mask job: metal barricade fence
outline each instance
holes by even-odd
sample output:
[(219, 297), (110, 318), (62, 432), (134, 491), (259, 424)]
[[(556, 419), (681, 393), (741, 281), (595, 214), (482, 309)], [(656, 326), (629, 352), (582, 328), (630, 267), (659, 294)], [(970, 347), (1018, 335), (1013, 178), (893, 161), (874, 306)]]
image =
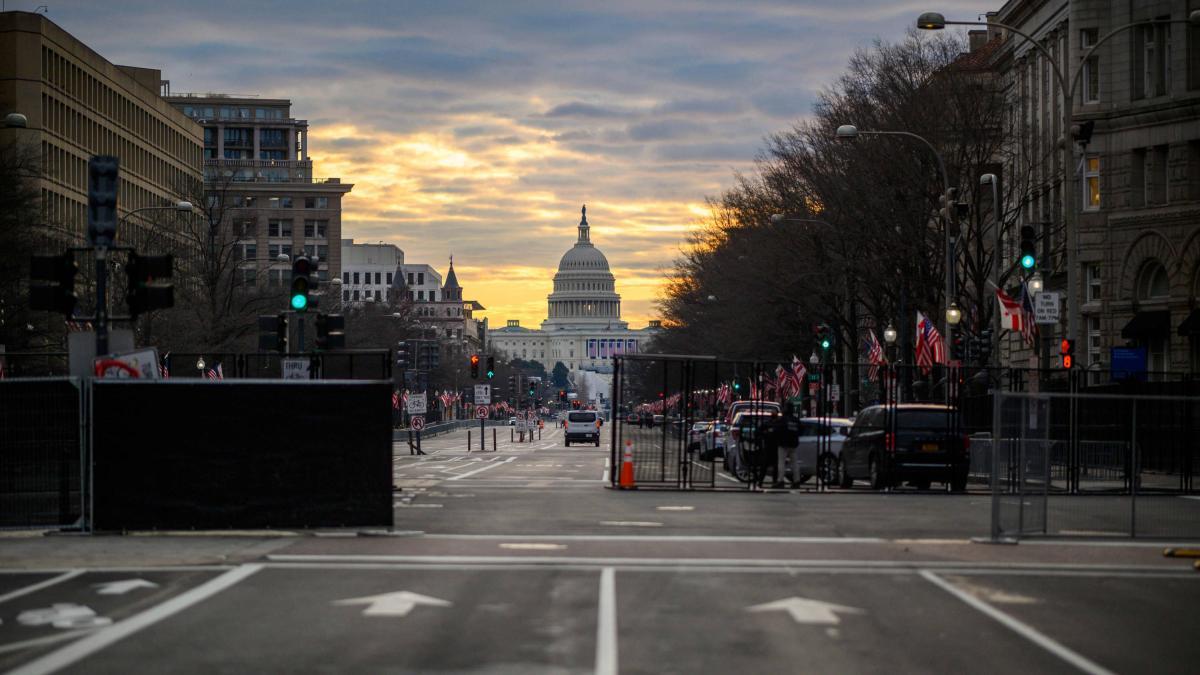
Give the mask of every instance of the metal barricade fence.
[(79, 524), (84, 512), (84, 453), (86, 440), (83, 423), (84, 396), (80, 381), (74, 378), (26, 378), (0, 380), (0, 528), (66, 528)]
[(997, 392), (992, 441), (988, 442), (992, 463), (992, 537), (999, 540), (1033, 536), (1146, 536), (1187, 538), (1200, 536), (1200, 506), (1192, 482), (1192, 472), (1200, 456), (1200, 397), (1043, 392)]

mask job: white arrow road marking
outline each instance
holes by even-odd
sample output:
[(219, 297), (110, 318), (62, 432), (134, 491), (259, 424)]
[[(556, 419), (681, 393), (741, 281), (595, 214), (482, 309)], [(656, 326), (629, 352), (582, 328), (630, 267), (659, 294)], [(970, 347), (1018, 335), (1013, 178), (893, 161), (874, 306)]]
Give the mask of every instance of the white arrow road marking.
[(111, 625), (112, 619), (97, 616), (95, 611), (88, 607), (72, 603), (56, 603), (50, 607), (24, 611), (18, 615), (18, 623), (27, 626), (40, 626), (48, 624), (60, 629), (75, 629), (97, 627)]
[(140, 588), (157, 588), (158, 584), (142, 579), (130, 579), (124, 580), (95, 584), (98, 593), (108, 595), (121, 595), (133, 590)]
[(746, 610), (752, 612), (777, 611), (787, 611), (797, 623), (835, 625), (841, 623), (838, 613), (851, 614), (863, 614), (864, 610), (832, 603), (797, 597), (793, 596), (768, 603), (747, 607)]
[(343, 606), (365, 604), (369, 606), (361, 613), (365, 616), (407, 616), (416, 605), (448, 607), (453, 605), (448, 601), (439, 599), (407, 591), (394, 592), (336, 601), (332, 604)]

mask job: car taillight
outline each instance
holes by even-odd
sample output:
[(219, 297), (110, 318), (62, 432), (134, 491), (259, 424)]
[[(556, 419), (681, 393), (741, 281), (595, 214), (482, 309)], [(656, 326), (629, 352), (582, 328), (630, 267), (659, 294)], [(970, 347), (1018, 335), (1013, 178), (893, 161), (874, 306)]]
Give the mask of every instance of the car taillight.
[(890, 432), (885, 432), (885, 449), (890, 453), (894, 453), (896, 449), (895, 442), (895, 435)]

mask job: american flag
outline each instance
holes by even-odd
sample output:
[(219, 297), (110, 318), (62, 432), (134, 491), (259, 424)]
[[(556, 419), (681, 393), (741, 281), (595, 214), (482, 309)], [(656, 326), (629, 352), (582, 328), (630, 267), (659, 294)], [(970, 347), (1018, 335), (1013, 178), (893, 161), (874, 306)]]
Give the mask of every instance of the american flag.
[(1031, 345), (1037, 336), (1038, 330), (1034, 318), (1035, 318), (1033, 302), (1033, 296), (1028, 290), (1026, 283), (1022, 279), (1021, 286), (1020, 313), (1021, 324), (1020, 329), (1026, 343)]
[(394, 410), (400, 410), (400, 395), (398, 390), (394, 390), (392, 394), (392, 406)]
[(807, 374), (807, 369), (803, 362), (794, 355), (793, 356), (791, 367), (792, 375), (795, 381), (797, 392), (802, 391), (804, 382)]
[(215, 367), (208, 370), (206, 374), (208, 380), (213, 381), (219, 381), (224, 379), (222, 364), (218, 363)]
[(887, 361), (882, 347), (873, 330), (868, 329), (868, 339), (867, 343), (868, 353), (868, 361), (872, 364), (868, 370), (868, 378), (873, 381), (878, 381), (880, 367), (886, 365)]
[(934, 363), (946, 364), (946, 349), (940, 333), (928, 318), (918, 311), (917, 320), (916, 364), (921, 367), (923, 373), (928, 374)]

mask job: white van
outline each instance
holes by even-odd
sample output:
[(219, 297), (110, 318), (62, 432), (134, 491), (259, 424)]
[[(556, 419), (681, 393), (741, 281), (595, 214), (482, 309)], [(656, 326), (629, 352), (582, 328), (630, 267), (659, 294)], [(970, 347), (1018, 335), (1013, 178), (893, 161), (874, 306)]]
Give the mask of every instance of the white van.
[(600, 444), (600, 428), (598, 423), (599, 419), (597, 413), (593, 411), (572, 411), (567, 414), (567, 420), (565, 432), (565, 444), (569, 447), (572, 442), (592, 442), (597, 448)]

